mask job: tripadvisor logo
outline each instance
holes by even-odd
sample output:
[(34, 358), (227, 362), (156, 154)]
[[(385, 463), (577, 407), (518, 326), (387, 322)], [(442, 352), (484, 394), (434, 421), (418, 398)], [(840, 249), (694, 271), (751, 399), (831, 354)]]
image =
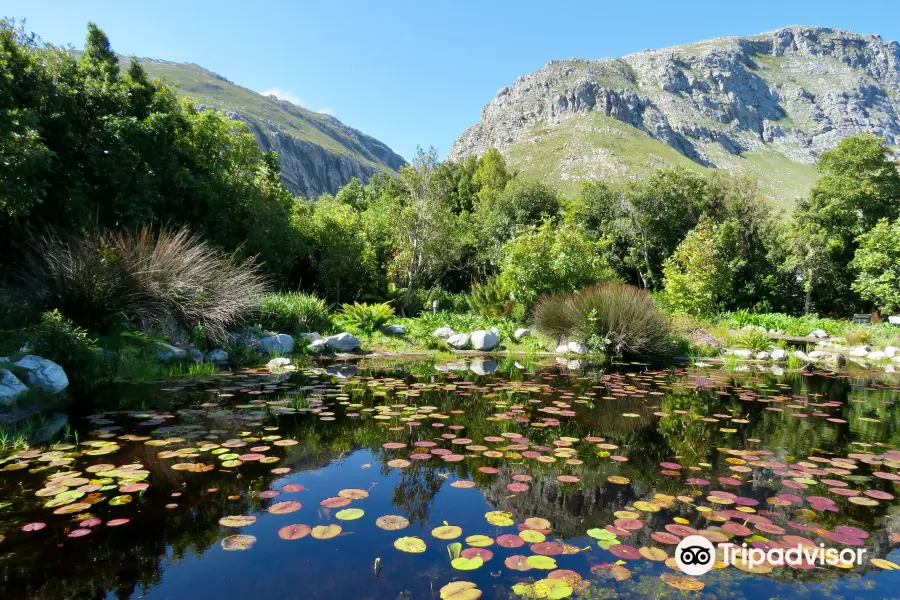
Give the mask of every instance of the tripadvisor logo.
[(704, 537), (699, 535), (691, 535), (681, 540), (676, 549), (675, 555), (677, 564), (682, 571), (688, 575), (694, 576), (703, 575), (712, 569), (715, 559), (715, 549), (711, 541)]

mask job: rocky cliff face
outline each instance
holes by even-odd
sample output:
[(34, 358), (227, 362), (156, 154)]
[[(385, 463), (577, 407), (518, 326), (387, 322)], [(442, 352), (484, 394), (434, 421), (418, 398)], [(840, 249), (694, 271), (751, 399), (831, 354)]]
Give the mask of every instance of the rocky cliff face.
[[(583, 129), (613, 129), (616, 136), (629, 135), (629, 130), (610, 126), (609, 118), (636, 130), (630, 133), (661, 142), (698, 166), (731, 168), (749, 154), (774, 153), (792, 162), (811, 165), (822, 151), (833, 148), (844, 136), (864, 131), (884, 136), (889, 144), (900, 144), (900, 45), (874, 36), (824, 28), (796, 26), (752, 37), (721, 38), (691, 45), (638, 53), (617, 59), (553, 61), (502, 90), (483, 110), (481, 121), (466, 131), (453, 145), (449, 158), (482, 153), (492, 146), (505, 151), (526, 170), (542, 154), (532, 148), (549, 140), (560, 141), (559, 132), (565, 130), (568, 135), (558, 150), (557, 166), (564, 172), (573, 163), (603, 162), (597, 147), (605, 138), (594, 135), (592, 143), (572, 144), (571, 137), (589, 138)], [(597, 115), (602, 121), (576, 120), (583, 115)], [(619, 149), (619, 159), (634, 158)]]
[(316, 197), (324, 193), (334, 193), (355, 176), (365, 183), (370, 176), (382, 170), (396, 171), (406, 162), (382, 142), (357, 130), (326, 114), (315, 112), (271, 96), (265, 96), (237, 85), (225, 78), (194, 64), (144, 59), (138, 59), (149, 73), (176, 87), (179, 93), (195, 103), (198, 108), (216, 110), (247, 124), (263, 150), (273, 149), (280, 154), (283, 181), (292, 193), (308, 197)]

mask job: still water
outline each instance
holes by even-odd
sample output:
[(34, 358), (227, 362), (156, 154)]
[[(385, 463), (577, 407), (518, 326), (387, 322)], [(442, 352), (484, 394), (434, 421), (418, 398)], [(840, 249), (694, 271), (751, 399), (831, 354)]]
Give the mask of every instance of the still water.
[[(333, 598), (337, 599), (502, 598), (869, 598), (900, 597), (900, 515), (896, 486), (900, 478), (900, 426), (895, 414), (900, 382), (876, 373), (741, 372), (620, 365), (610, 369), (475, 360), (471, 365), (379, 361), (277, 374), (252, 370), (174, 384), (108, 389), (72, 419), (73, 428), (63, 440), (47, 448), (7, 450), (0, 457), (0, 599), (158, 598), (163, 599)], [(687, 535), (700, 535), (715, 543), (770, 549), (794, 545), (865, 549), (863, 564), (731, 565), (719, 561), (710, 573), (692, 578), (678, 571), (674, 548)]]

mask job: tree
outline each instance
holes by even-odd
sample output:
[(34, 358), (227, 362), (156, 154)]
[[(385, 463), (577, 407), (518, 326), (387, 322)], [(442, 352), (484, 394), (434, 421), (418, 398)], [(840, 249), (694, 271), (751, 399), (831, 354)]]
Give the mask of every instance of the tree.
[(857, 239), (859, 246), (850, 267), (856, 271), (857, 275), (852, 287), (863, 299), (873, 302), (880, 311), (891, 314), (900, 310), (900, 218), (891, 224), (884, 218), (870, 230)]
[(400, 177), (405, 193), (394, 220), (396, 252), (390, 265), (390, 270), (399, 286), (405, 287), (401, 313), (409, 306), (414, 289), (426, 282), (432, 282), (460, 258), (467, 244), (465, 228), (461, 226), (466, 218), (456, 214), (443, 179), (437, 176), (439, 165), (436, 149), (432, 148), (426, 153), (419, 147), (415, 160), (401, 168)]
[(664, 299), (674, 310), (695, 315), (709, 315), (719, 308), (721, 299), (731, 291), (735, 275), (742, 265), (738, 252), (738, 225), (732, 220), (718, 225), (702, 217), (697, 226), (690, 231), (671, 256), (664, 262)]
[(504, 245), (501, 266), (500, 282), (512, 295), (517, 302), (528, 304), (540, 294), (550, 292), (575, 291), (601, 282), (617, 280), (616, 276), (605, 260), (603, 243), (591, 241), (575, 228), (565, 225), (558, 227), (548, 220), (537, 227), (533, 227)]

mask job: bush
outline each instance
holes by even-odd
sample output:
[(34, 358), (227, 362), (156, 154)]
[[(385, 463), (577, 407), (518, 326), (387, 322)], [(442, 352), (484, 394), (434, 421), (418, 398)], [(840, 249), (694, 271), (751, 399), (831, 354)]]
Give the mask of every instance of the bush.
[(858, 238), (859, 246), (850, 267), (858, 272), (852, 287), (862, 298), (875, 304), (878, 309), (886, 313), (891, 313), (900, 310), (900, 218), (891, 224), (886, 219), (881, 221), (872, 229)]
[(546, 295), (537, 300), (532, 311), (532, 324), (535, 329), (554, 339), (583, 341), (593, 348), (617, 356), (660, 357), (669, 354), (673, 349), (670, 326), (667, 319), (650, 295), (635, 287), (624, 284), (606, 284), (589, 288), (576, 293)]
[(57, 309), (41, 315), (41, 323), (30, 330), (30, 353), (49, 359), (63, 367), (73, 388), (81, 390), (91, 387), (103, 376), (103, 361), (97, 341), (89, 336), (88, 332), (65, 317)]
[(16, 329), (24, 327), (35, 322), (37, 315), (26, 302), (25, 299), (20, 297), (12, 291), (5, 288), (0, 287), (0, 330), (12, 329)]
[(226, 339), (229, 328), (240, 323), (243, 317), (256, 307), (265, 288), (264, 281), (254, 260), (239, 260), (237, 256), (222, 253), (185, 229), (175, 232), (164, 229), (157, 233), (145, 228), (136, 233), (86, 233), (68, 241), (51, 235), (38, 240), (26, 266), (24, 278), (40, 303), (57, 308), (82, 326), (106, 332), (123, 320), (143, 331), (170, 329), (173, 325), (187, 330), (200, 325), (209, 338), (217, 341)]
[(754, 329), (749, 329), (740, 332), (733, 336), (731, 343), (738, 348), (748, 349), (757, 352), (766, 350), (772, 345), (772, 341), (768, 337), (767, 333)]
[(512, 308), (512, 303), (501, 280), (495, 276), (482, 283), (472, 285), (470, 294), (467, 298), (467, 304), (474, 313), (488, 317), (499, 317), (508, 315)]
[(394, 308), (387, 303), (374, 304), (360, 303), (355, 303), (351, 304), (342, 304), (343, 313), (339, 315), (337, 321), (342, 325), (358, 329), (363, 332), (372, 333), (380, 327), (388, 322), (395, 314)]
[(280, 332), (321, 332), (329, 327), (329, 309), (324, 300), (312, 294), (293, 292), (278, 294), (267, 294), (262, 297), (259, 311), (260, 325), (267, 329)]

